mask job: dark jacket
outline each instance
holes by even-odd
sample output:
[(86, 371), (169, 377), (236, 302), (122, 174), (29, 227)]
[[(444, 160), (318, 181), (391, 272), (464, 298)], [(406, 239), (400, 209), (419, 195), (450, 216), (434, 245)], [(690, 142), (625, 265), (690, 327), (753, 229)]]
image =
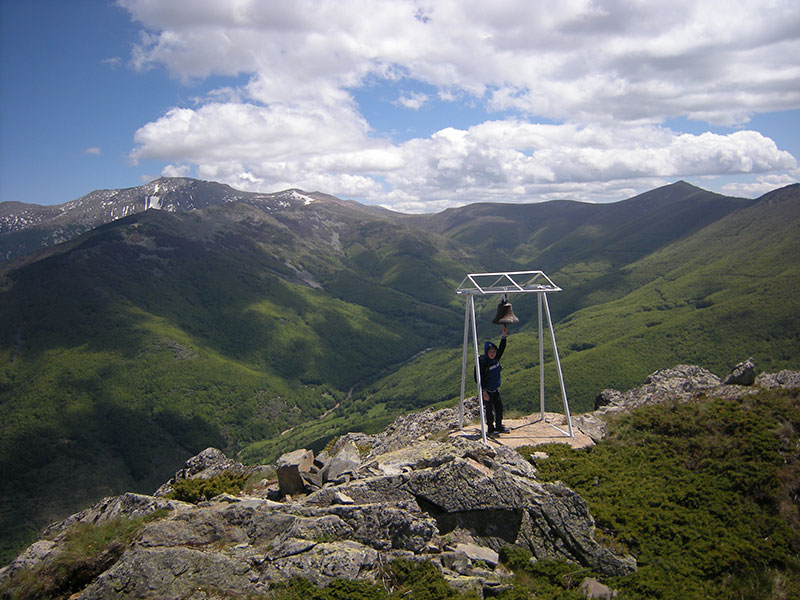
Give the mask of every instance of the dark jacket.
[(488, 356), (488, 351), (490, 347), (495, 345), (491, 342), (486, 342), (484, 348), (484, 354), (479, 357), (479, 361), (481, 380), (481, 387), (486, 390), (495, 390), (499, 389), (501, 382), (501, 366), (499, 361), (502, 356), (506, 346), (506, 338), (502, 337), (495, 356), (492, 360)]

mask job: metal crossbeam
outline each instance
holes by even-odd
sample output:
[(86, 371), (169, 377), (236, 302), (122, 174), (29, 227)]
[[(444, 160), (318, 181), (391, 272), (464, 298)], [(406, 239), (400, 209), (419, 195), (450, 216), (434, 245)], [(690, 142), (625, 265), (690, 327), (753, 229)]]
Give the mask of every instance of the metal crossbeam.
[(459, 412), (459, 427), (463, 430), (464, 403), (466, 380), (469, 332), (472, 331), (474, 361), (477, 383), (477, 396), (480, 409), (480, 419), (482, 442), (486, 444), (486, 427), (481, 390), (478, 343), (474, 299), (476, 295), (531, 293), (538, 293), (538, 340), (540, 371), (540, 404), (541, 420), (545, 422), (544, 362), (543, 349), (543, 313), (546, 314), (568, 426), (568, 433), (551, 424), (551, 426), (569, 437), (573, 437), (573, 429), (560, 361), (546, 294), (561, 291), (542, 271), (510, 271), (506, 272), (478, 273), (467, 274), (455, 292), (467, 297), (465, 315), (461, 389)]
[(550, 278), (541, 271), (512, 271), (510, 272), (474, 273), (467, 275), (456, 290), (457, 294), (487, 295), (494, 294), (555, 292), (563, 290), (554, 284)]

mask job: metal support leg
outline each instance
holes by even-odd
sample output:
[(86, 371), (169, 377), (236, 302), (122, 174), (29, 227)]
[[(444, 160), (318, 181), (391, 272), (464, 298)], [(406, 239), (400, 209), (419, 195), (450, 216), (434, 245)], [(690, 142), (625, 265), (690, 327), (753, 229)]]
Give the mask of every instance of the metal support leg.
[(538, 330), (539, 352), (540, 374), (540, 418), (543, 422), (545, 419), (545, 395), (544, 372), (544, 357), (543, 334), (542, 309), (542, 294), (537, 294), (538, 304)]
[(470, 305), (469, 300), (470, 296), (465, 304), (464, 333), (463, 342), (462, 365), (462, 370), (461, 387), (459, 409), (459, 430), (463, 430), (464, 408), (466, 371), (468, 348), (468, 335), (470, 311), (469, 310)]
[(472, 324), (472, 331), (474, 350), (474, 355), (475, 369), (477, 384), (477, 396), (480, 413), (481, 435), (483, 444), (487, 446), (485, 418), (482, 394), (482, 385), (480, 371), (478, 344), (474, 303), (474, 297), (470, 296), (469, 301), (469, 305)]
[(562, 371), (556, 343), (555, 336), (546, 295), (544, 293), (539, 296), (543, 297), (544, 305), (547, 315), (548, 325), (551, 336), (553, 350), (559, 378), (560, 387), (564, 404), (565, 412), (567, 418), (568, 428), (568, 433), (569, 437), (574, 437), (569, 407), (566, 393)]

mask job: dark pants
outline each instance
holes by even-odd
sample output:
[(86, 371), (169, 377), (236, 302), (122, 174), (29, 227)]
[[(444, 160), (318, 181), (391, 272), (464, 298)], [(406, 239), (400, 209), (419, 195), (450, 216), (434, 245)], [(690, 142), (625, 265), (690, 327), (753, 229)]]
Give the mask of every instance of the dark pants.
[(503, 406), (499, 390), (489, 391), (491, 390), (485, 390), (488, 394), (488, 400), (484, 400), (483, 403), (486, 420), (486, 425), (488, 430), (499, 429), (502, 427), (503, 412)]

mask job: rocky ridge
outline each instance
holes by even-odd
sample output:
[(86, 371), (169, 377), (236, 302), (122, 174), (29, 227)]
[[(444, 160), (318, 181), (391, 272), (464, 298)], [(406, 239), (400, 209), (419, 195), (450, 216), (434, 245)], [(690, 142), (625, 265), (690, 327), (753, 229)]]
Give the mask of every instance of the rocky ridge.
[(597, 442), (606, 436), (608, 420), (642, 406), (662, 403), (673, 400), (687, 401), (704, 397), (721, 397), (734, 398), (756, 393), (762, 389), (789, 388), (800, 388), (800, 372), (786, 370), (775, 373), (762, 373), (756, 377), (756, 366), (753, 358), (749, 358), (735, 366), (724, 379), (697, 365), (678, 365), (670, 369), (660, 369), (647, 377), (642, 385), (625, 392), (612, 389), (603, 390), (595, 399), (595, 411), (573, 417), (573, 424)]
[[(637, 569), (635, 559), (602, 546), (594, 538), (594, 522), (583, 499), (560, 482), (548, 483), (537, 480), (535, 467), (510, 448), (484, 446), (478, 441), (454, 435), (459, 420), (456, 409), (428, 410), (401, 417), (377, 435), (348, 434), (317, 456), (304, 448), (285, 455), (273, 466), (245, 467), (212, 447), (194, 457), (152, 496), (129, 493), (104, 499), (92, 507), (47, 528), (45, 535), (0, 572), (0, 588), (21, 569), (48, 565), (62, 553), (68, 533), (74, 524), (100, 525), (119, 517), (153, 516), (130, 545), (102, 561), (70, 598), (84, 600), (123, 596), (131, 598), (212, 598), (265, 593), (274, 582), (299, 575), (323, 586), (335, 578), (379, 580), (387, 563), (397, 558), (432, 561), (455, 587), (474, 589), (485, 598), (504, 586), (508, 574), (499, 563), (499, 550), (508, 544), (523, 547), (536, 559), (565, 558), (606, 576), (621, 575)], [(646, 404), (707, 396), (748, 394), (762, 387), (800, 387), (800, 371), (755, 376), (752, 361), (744, 361), (724, 381), (700, 367), (682, 365), (653, 373), (642, 386), (624, 393), (609, 389), (599, 395), (597, 411), (573, 418), (579, 427), (596, 425), (608, 417)], [(195, 505), (168, 498), (169, 494), (179, 480), (210, 477), (230, 471), (249, 474), (259, 482), (238, 495), (223, 494)], [(586, 581), (583, 587), (588, 598), (613, 593), (597, 581)], [(475, 419), (477, 404), (467, 403), (466, 420)]]
[(10, 202), (0, 203), (0, 261), (7, 261), (72, 239), (96, 227), (134, 214), (153, 209), (174, 212), (190, 211), (234, 202), (255, 206), (267, 213), (305, 206), (320, 200), (329, 201), (335, 200), (328, 195), (291, 189), (273, 193), (243, 192), (220, 183), (177, 177), (162, 177), (139, 187), (110, 190), (96, 190), (75, 200), (58, 205), (48, 206)]

